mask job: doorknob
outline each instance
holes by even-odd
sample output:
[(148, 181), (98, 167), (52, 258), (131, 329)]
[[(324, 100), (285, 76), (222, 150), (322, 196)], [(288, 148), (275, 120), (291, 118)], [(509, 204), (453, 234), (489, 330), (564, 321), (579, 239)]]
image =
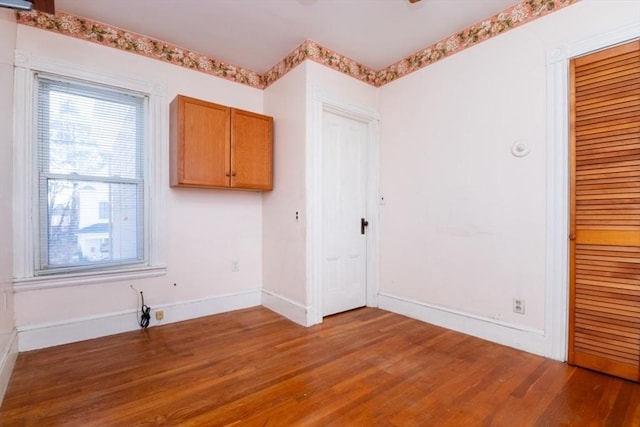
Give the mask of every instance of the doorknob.
[(366, 228), (369, 224), (368, 221), (367, 221), (363, 218), (361, 218), (361, 234), (364, 235), (365, 233), (365, 226)]

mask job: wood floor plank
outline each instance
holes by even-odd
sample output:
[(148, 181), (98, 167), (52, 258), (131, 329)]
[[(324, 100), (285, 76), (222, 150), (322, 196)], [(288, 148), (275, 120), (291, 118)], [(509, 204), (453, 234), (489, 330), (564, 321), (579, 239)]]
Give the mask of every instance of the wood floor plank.
[(154, 328), (19, 354), (0, 413), (1, 426), (126, 426), (147, 425), (214, 426), (517, 426), (596, 425), (627, 426), (640, 425), (640, 384), (570, 366), (377, 309), (367, 308), (330, 316), (320, 325), (303, 328), (264, 308), (258, 307)]

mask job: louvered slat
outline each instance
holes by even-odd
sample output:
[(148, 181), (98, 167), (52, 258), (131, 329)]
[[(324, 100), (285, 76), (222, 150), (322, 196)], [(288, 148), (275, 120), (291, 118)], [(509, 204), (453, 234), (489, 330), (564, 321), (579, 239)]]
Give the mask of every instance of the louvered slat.
[[(640, 357), (640, 334), (637, 328), (628, 328), (623, 325), (632, 324), (640, 317), (640, 306), (637, 302), (640, 298), (640, 287), (631, 285), (621, 286), (610, 286), (602, 280), (597, 269), (593, 274), (586, 276), (591, 279), (589, 285), (581, 280), (576, 280), (575, 305), (576, 318), (575, 323), (575, 340), (574, 347), (575, 351), (612, 359), (626, 363), (631, 363)], [(615, 277), (624, 278), (625, 266), (615, 268), (609, 268), (616, 272)], [(584, 273), (578, 273), (578, 277), (585, 277)], [(638, 272), (631, 274), (631, 281)], [(613, 261), (613, 257), (607, 257)], [(618, 259), (626, 257), (614, 257)]]
[(639, 84), (640, 84), (640, 77), (638, 78), (631, 78), (617, 83), (594, 88), (586, 90), (583, 90), (580, 100), (581, 105), (576, 107), (579, 109), (586, 106), (591, 103), (597, 103), (615, 100), (621, 97), (628, 96), (629, 90), (631, 90)]

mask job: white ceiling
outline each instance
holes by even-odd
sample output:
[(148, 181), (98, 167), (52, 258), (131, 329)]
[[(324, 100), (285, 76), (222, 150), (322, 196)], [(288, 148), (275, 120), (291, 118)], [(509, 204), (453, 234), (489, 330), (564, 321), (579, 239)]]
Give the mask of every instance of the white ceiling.
[(423, 0), (413, 5), (406, 0), (84, 0), (56, 0), (56, 10), (80, 16), (168, 42), (259, 73), (264, 73), (308, 38), (377, 71), (405, 57), (519, 2), (518, 0)]

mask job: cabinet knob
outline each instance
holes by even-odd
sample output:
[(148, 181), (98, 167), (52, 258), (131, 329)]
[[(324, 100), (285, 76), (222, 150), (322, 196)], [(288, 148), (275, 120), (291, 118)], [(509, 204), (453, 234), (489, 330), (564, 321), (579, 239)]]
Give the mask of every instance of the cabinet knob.
[(226, 177), (230, 177), (230, 173), (228, 172), (226, 172), (225, 175)]
[(236, 172), (234, 170), (231, 175), (235, 177), (236, 176)]

